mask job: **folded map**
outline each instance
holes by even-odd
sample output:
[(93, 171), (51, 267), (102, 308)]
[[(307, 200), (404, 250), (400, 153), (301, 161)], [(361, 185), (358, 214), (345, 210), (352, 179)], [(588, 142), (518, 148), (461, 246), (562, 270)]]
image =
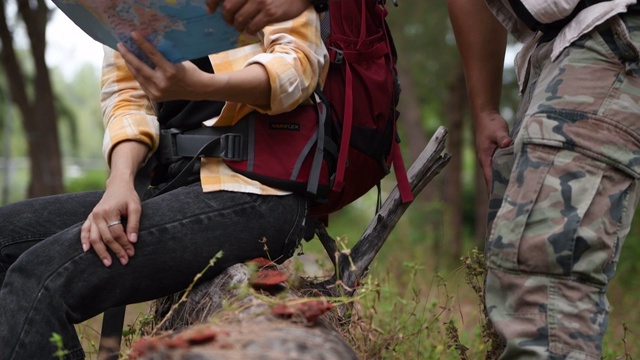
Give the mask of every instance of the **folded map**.
[(179, 62), (204, 56), (237, 47), (239, 35), (235, 29), (225, 23), (219, 12), (208, 14), (205, 0), (53, 0), (54, 4), (77, 25), (92, 38), (114, 49), (120, 41), (142, 60), (148, 61), (131, 39), (131, 32), (136, 31), (142, 34), (170, 61)]

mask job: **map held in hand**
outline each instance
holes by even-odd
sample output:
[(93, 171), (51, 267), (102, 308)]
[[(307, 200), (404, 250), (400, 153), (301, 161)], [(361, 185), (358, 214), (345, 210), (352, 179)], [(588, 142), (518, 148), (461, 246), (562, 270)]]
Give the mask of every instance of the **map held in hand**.
[(208, 14), (205, 0), (53, 0), (54, 4), (78, 26), (95, 40), (116, 50), (117, 43), (121, 42), (142, 60), (148, 61), (131, 39), (131, 32), (138, 31), (169, 60), (175, 63), (205, 56), (237, 47), (239, 34), (234, 28), (226, 24), (219, 13)]

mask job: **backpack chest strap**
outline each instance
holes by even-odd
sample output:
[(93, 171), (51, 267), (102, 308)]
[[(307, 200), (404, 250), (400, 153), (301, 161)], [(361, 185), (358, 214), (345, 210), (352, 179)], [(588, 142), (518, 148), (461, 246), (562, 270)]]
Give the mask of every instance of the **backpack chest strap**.
[(344, 50), (350, 46), (342, 46), (343, 49), (339, 49), (335, 47), (329, 46), (327, 48), (331, 62), (339, 64), (345, 62), (354, 63), (368, 61), (382, 57), (389, 52), (388, 45), (381, 35), (381, 40), (374, 46), (367, 50), (359, 50), (355, 48), (352, 50)]

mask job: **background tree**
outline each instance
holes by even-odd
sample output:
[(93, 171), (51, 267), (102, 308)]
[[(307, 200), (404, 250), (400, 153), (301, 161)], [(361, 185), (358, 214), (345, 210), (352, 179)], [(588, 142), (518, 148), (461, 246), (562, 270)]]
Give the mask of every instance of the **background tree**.
[[(452, 154), (452, 159), (441, 175), (432, 181), (419, 199), (422, 204), (412, 210), (414, 217), (411, 227), (413, 231), (431, 239), (439, 261), (449, 258), (445, 263), (458, 264), (458, 260), (468, 247), (475, 246), (482, 249), (484, 239), (487, 195), (473, 146), (474, 139), (467, 102), (464, 77), (445, 2), (427, 1), (410, 2), (406, 0), (398, 0), (398, 8), (388, 2), (389, 14), (388, 18), (399, 55), (398, 65), (402, 92), (400, 107), (403, 144), (408, 163), (412, 162), (424, 146), (437, 126), (444, 125), (448, 130), (447, 151)], [(512, 69), (505, 69), (505, 84), (503, 100), (505, 115), (508, 119), (518, 99), (518, 95)], [(470, 238), (474, 241), (462, 241)]]
[(404, 131), (402, 133), (411, 163), (424, 146), (437, 126), (444, 125), (449, 131), (447, 150), (453, 156), (441, 175), (431, 182), (418, 200), (422, 203), (418, 212), (416, 222), (422, 225), (424, 235), (432, 233), (434, 251), (441, 255), (438, 259), (459, 258), (463, 251), (462, 230), (462, 172), (463, 136), (465, 128), (466, 91), (455, 44), (451, 39), (446, 4), (442, 2), (421, 1), (417, 2), (399, 1), (399, 6), (395, 8), (390, 6), (389, 20), (399, 54), (399, 70), (402, 89), (400, 121)]
[[(44, 0), (18, 0), (14, 3), (9, 3), (3, 0), (0, 3), (0, 38), (2, 45), (0, 59), (8, 82), (10, 98), (19, 111), (27, 141), (31, 175), (26, 196), (34, 197), (64, 192), (62, 166), (54, 101), (54, 95), (48, 67), (45, 60), (46, 40), (46, 28), (50, 14), (50, 10)], [(20, 23), (24, 24), (29, 41), (29, 56), (33, 66), (32, 71), (21, 61), (13, 42), (13, 34)], [(9, 16), (7, 12), (15, 9), (15, 14)]]
[[(477, 170), (469, 113), (460, 77), (462, 70), (443, 2), (400, 0), (398, 9), (388, 0), (389, 20), (399, 54), (399, 67), (402, 89), (400, 122), (402, 143), (407, 166), (413, 161), (437, 126), (444, 125), (450, 130), (447, 152), (453, 152), (456, 147), (460, 148), (459, 167), (449, 163), (431, 186), (405, 214), (378, 256), (360, 293), (359, 314), (366, 323), (354, 321), (350, 340), (363, 354), (362, 358), (442, 359), (458, 360), (455, 349), (470, 348), (468, 358), (482, 359), (488, 343), (478, 326), (480, 300), (466, 284), (464, 277), (469, 262), (462, 262), (453, 254), (454, 228), (462, 234), (458, 240), (465, 256), (473, 245), (482, 251), (485, 232), (484, 182)], [(56, 68), (50, 68), (58, 130), (39, 133), (60, 140), (60, 151), (65, 167), (65, 190), (72, 191), (104, 188), (107, 171), (100, 147), (103, 133), (99, 100), (100, 76), (99, 63), (74, 70), (75, 76)], [(636, 220), (626, 244), (611, 291), (612, 319), (605, 352), (605, 358), (630, 358), (630, 354), (639, 353), (640, 313), (626, 310), (636, 308), (639, 279), (640, 233)], [(5, 176), (1, 177), (3, 200), (18, 201), (25, 197), (29, 173), (24, 157), (29, 155), (26, 126), (18, 126), (24, 116), (16, 104), (10, 106), (8, 75), (15, 76), (17, 72), (8, 72), (2, 54), (0, 78), (0, 134), (3, 138), (2, 157), (14, 157), (14, 170), (10, 185)], [(338, 239), (341, 247), (350, 248), (374, 216), (377, 193), (372, 192), (329, 219), (329, 233)], [(25, 95), (32, 105), (37, 105), (36, 78), (30, 45), (14, 32), (24, 27), (16, 0), (2, 3), (2, 20), (21, 42), (16, 42), (16, 61), (21, 67)], [(309, 274), (318, 269), (316, 261), (329, 263), (320, 241), (304, 242), (304, 255), (294, 257)], [(503, 94), (503, 115), (510, 120), (518, 98), (513, 69), (506, 68)], [(89, 359), (95, 358), (96, 331), (101, 323), (89, 321), (79, 327)], [(448, 319), (459, 325), (462, 343), (449, 348), (452, 339)], [(134, 324), (143, 312), (148, 310), (147, 304), (140, 304), (139, 312), (130, 312), (130, 324)], [(83, 56), (93, 50), (101, 58), (101, 53), (83, 43), (76, 48)], [(50, 3), (52, 23), (47, 23), (48, 32), (54, 28), (56, 10)], [(382, 186), (383, 191), (395, 183), (390, 175)], [(445, 215), (445, 208), (462, 219), (454, 220)], [(3, 53), (10, 39), (4, 35), (1, 39)], [(483, 263), (471, 261), (474, 273)], [(39, 152), (51, 162), (50, 150)], [(455, 203), (450, 197), (457, 194), (462, 203)], [(78, 64), (77, 56), (67, 62)], [(65, 42), (73, 34), (64, 33)], [(43, 120), (31, 116), (36, 124)], [(450, 225), (462, 220), (461, 226)], [(8, 164), (0, 159), (0, 167)], [(3, 131), (12, 131), (6, 138)], [(13, 122), (3, 122), (13, 116)], [(75, 141), (74, 134), (82, 134)], [(454, 175), (459, 183), (454, 186)]]

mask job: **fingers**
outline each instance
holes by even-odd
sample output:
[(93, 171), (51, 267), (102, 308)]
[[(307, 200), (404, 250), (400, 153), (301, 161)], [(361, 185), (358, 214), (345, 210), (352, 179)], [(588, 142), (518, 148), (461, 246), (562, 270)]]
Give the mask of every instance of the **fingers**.
[(498, 146), (501, 148), (506, 148), (512, 144), (512, 139), (508, 136), (506, 136), (504, 137), (498, 141)]
[[(131, 38), (136, 45), (155, 67), (163, 66), (170, 62), (143, 36), (137, 32), (131, 32)], [(154, 70), (138, 57), (122, 43), (118, 43), (117, 46), (118, 50), (130, 66), (136, 70), (136, 72), (150, 72)]]
[[(253, 27), (258, 27), (253, 23), (258, 16), (263, 13), (262, 9), (255, 6), (249, 6), (247, 5), (238, 10), (235, 14), (233, 18), (233, 26), (240, 32), (248, 32), (249, 25), (253, 25)], [(260, 26), (257, 30), (252, 33), (254, 33), (261, 29), (265, 26)]]
[(170, 62), (157, 50), (155, 46), (148, 41), (144, 36), (138, 32), (132, 32), (131, 37), (136, 44), (151, 61), (151, 62), (157, 66), (161, 66), (165, 65)]
[(254, 35), (272, 22), (272, 19), (268, 17), (266, 11), (261, 11), (254, 17), (248, 19), (250, 20), (244, 27), (244, 32), (250, 35)]
[(166, 100), (165, 96), (171, 89), (172, 83), (176, 78), (180, 78), (177, 74), (177, 65), (170, 62), (148, 41), (139, 33), (134, 32), (131, 35), (134, 42), (153, 65), (153, 68), (141, 60), (120, 42), (117, 46), (129, 70), (151, 100), (158, 102)]
[(483, 173), (485, 181), (487, 192), (489, 194), (491, 193), (492, 183), (492, 167), (490, 161), (488, 162), (490, 163), (481, 163), (481, 166)]
[(92, 226), (90, 239), (91, 245), (96, 254), (101, 260), (105, 267), (110, 267), (112, 264), (112, 259), (109, 253), (108, 254), (106, 243), (102, 241), (102, 236), (97, 226)]
[(210, 13), (214, 13), (217, 9), (218, 8), (219, 2), (218, 0), (207, 0), (206, 4), (208, 12)]
[(119, 52), (122, 56), (125, 61), (127, 66), (130, 71), (134, 76), (138, 76), (139, 71), (142, 71), (149, 66), (143, 62), (134, 54), (122, 43), (118, 43), (117, 46)]
[(254, 34), (265, 26), (267, 20), (264, 18), (268, 9), (265, 9), (265, 1), (226, 0), (222, 2), (222, 14), (223, 18), (226, 22), (234, 27), (240, 32), (246, 32), (250, 34)]
[(90, 237), (91, 231), (91, 223), (89, 219), (87, 219), (84, 223), (81, 229), (81, 245), (84, 252), (87, 252), (91, 247)]
[(229, 24), (235, 26), (234, 22), (236, 13), (243, 7), (244, 7), (248, 0), (223, 0), (221, 6), (222, 4), (222, 16), (225, 21)]
[[(129, 241), (124, 230), (124, 225), (121, 223), (114, 224), (113, 222), (109, 224), (99, 225), (98, 229), (101, 239), (95, 239), (99, 241), (114, 253), (122, 265), (126, 265), (129, 261), (129, 257), (134, 255), (134, 249), (132, 245)], [(92, 244), (98, 255), (106, 266), (112, 265), (105, 263), (105, 258), (111, 259), (107, 251), (101, 252), (96, 249), (96, 245), (92, 241)]]
[[(122, 265), (126, 265), (135, 252), (132, 243), (136, 241), (130, 241), (124, 230), (125, 225), (120, 221), (112, 221), (110, 222), (102, 221), (98, 224), (90, 219), (86, 220), (82, 227), (81, 234), (81, 243), (84, 252), (93, 249), (102, 262), (105, 267), (111, 267), (113, 260), (109, 252), (110, 249)], [(135, 238), (137, 242), (137, 220), (136, 223), (136, 233)]]
[(129, 205), (127, 215), (128, 213), (126, 228), (126, 232), (127, 238), (130, 243), (136, 243), (138, 239), (139, 224), (141, 215), (141, 207), (138, 205)]
[(480, 163), (483, 173), (488, 191), (490, 194), (492, 186), (493, 166), (492, 162), (493, 156), (498, 148), (503, 149), (509, 147), (513, 142), (511, 138), (506, 135), (501, 136), (493, 142), (491, 147), (483, 151), (479, 151), (480, 159), (479, 158)]

